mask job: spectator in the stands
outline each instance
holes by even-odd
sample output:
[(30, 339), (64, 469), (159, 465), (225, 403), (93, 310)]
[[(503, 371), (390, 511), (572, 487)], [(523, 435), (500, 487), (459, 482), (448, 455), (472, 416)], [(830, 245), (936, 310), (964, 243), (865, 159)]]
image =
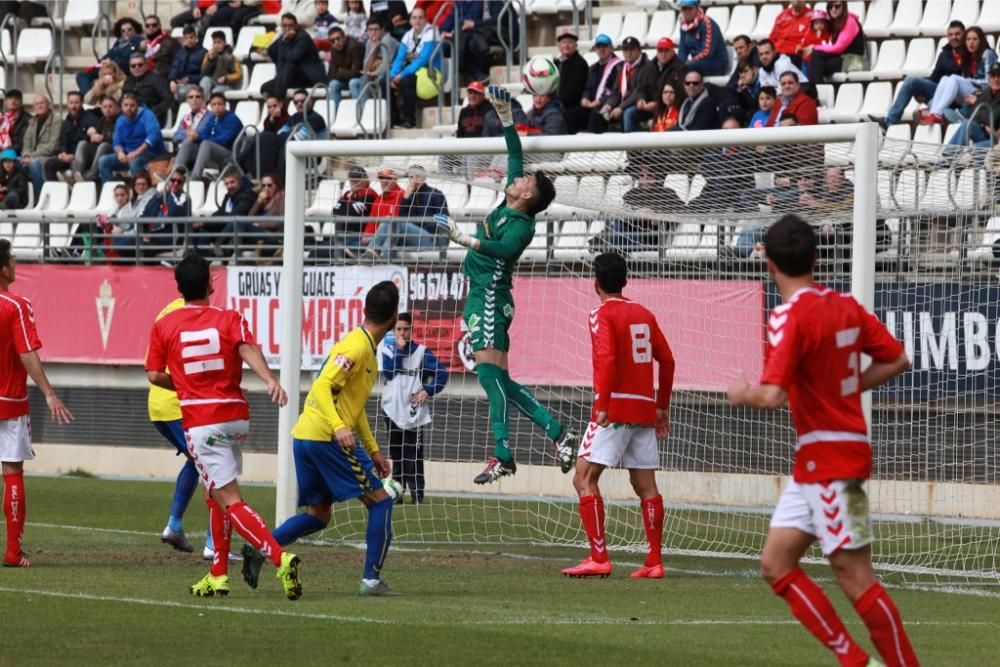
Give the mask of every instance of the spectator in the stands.
[(802, 61), (802, 71), (807, 71), (810, 63), (812, 59), (811, 55), (801, 55), (810, 47), (815, 47), (826, 43), (830, 41), (831, 34), (830, 29), (831, 23), (828, 15), (824, 10), (818, 9), (811, 12), (811, 19), (810, 28), (804, 35), (799, 45), (796, 50)]
[(367, 39), (364, 44), (364, 51), (361, 74), (349, 82), (349, 87), (352, 97), (357, 100), (357, 107), (362, 108), (371, 94), (369, 87), (370, 82), (376, 84), (382, 92), (382, 97), (388, 97), (388, 92), (385, 81), (387, 73), (394, 59), (399, 43), (385, 28), (381, 20), (373, 15), (367, 22)]
[(144, 171), (149, 162), (155, 157), (165, 152), (160, 125), (152, 111), (141, 105), (135, 93), (125, 92), (121, 102), (121, 114), (116, 121), (112, 143), (113, 153), (101, 157), (97, 160), (101, 183), (112, 181), (114, 171), (127, 171), (133, 176)]
[(721, 122), (717, 105), (705, 87), (703, 75), (696, 70), (690, 70), (685, 74), (684, 85), (686, 96), (680, 107), (677, 124), (669, 131), (692, 131), (714, 129), (721, 129)]
[(110, 96), (106, 96), (100, 102), (100, 112), (98, 116), (91, 116), (90, 121), (85, 128), (85, 138), (76, 145), (73, 163), (72, 162), (73, 180), (77, 183), (88, 181), (96, 181), (98, 177), (99, 159), (113, 151), (112, 143), (117, 120), (120, 114), (118, 101)]
[(828, 4), (827, 10), (830, 21), (830, 41), (816, 46), (808, 46), (802, 49), (801, 54), (803, 58), (812, 58), (809, 62), (809, 82), (815, 85), (822, 82), (827, 77), (838, 72), (851, 72), (866, 69), (871, 65), (868, 63), (865, 36), (859, 17), (848, 11), (846, 0), (835, 0)]
[(968, 97), (987, 87), (988, 73), (998, 61), (997, 53), (990, 48), (985, 33), (977, 25), (967, 29), (965, 33), (965, 50), (960, 74), (954, 74), (943, 77), (936, 88), (927, 110), (918, 110), (914, 117), (922, 124), (946, 123), (945, 113), (952, 104), (960, 104)]
[(245, 172), (258, 176), (267, 171), (277, 169), (277, 157), (278, 145), (283, 146), (283, 141), (279, 140), (279, 131), (288, 123), (289, 117), (286, 111), (287, 106), (283, 100), (271, 94), (265, 101), (264, 108), (264, 117), (261, 128), (258, 134), (260, 150), (260, 160), (264, 165), (257, 164), (258, 150), (256, 141), (247, 140), (243, 141), (236, 147), (238, 162)]
[(169, 112), (174, 106), (174, 98), (167, 80), (160, 75), (146, 70), (145, 57), (140, 53), (136, 53), (130, 58), (129, 67), (129, 76), (126, 80), (123, 87), (123, 100), (125, 95), (131, 93), (136, 96), (140, 104), (151, 111), (161, 126), (165, 124)]
[(745, 118), (755, 113), (758, 109), (758, 98), (760, 86), (758, 68), (748, 59), (739, 61), (734, 72), (737, 78), (733, 87), (727, 84), (726, 90), (733, 95), (742, 112), (741, 116)]
[(145, 225), (134, 221), (139, 218), (157, 217), (158, 211), (158, 204), (159, 196), (156, 190), (152, 185), (150, 177), (146, 171), (142, 170), (135, 174), (132, 181), (132, 194), (129, 203), (118, 211), (115, 217), (117, 221), (113, 234), (113, 243), (120, 257), (133, 257), (138, 247), (140, 255), (145, 255), (144, 248), (152, 242), (152, 238), (146, 234)]
[(673, 189), (664, 188), (664, 174), (657, 165), (642, 163), (632, 169), (636, 180), (636, 185), (622, 195), (623, 206), (630, 214), (628, 218), (613, 221), (601, 234), (590, 239), (588, 244), (592, 252), (615, 251), (625, 253), (660, 248), (660, 227), (669, 228), (670, 224), (652, 215), (664, 216), (681, 211), (685, 205)]
[[(492, 105), (485, 99), (485, 87), (480, 81), (471, 81), (467, 87), (467, 103), (460, 109), (456, 129), (456, 138), (476, 138), (483, 137), (487, 120), (487, 116), (492, 109)], [(445, 172), (459, 172), (467, 175), (476, 173), (490, 163), (490, 157), (482, 155), (449, 155), (442, 155), (439, 161), (441, 170)]]
[(92, 86), (85, 94), (83, 103), (95, 106), (99, 104), (102, 98), (106, 96), (112, 96), (116, 101), (120, 99), (127, 76), (113, 60), (107, 59), (100, 64), (97, 78), (93, 81)]
[(368, 18), (362, 0), (347, 0), (346, 5), (347, 5), (343, 23), (343, 28), (346, 35), (360, 42), (365, 38), (366, 27)]
[(348, 173), (349, 186), (336, 203), (332, 211), (332, 216), (336, 219), (337, 237), (330, 239), (331, 247), (322, 249), (317, 252), (317, 256), (329, 258), (356, 258), (359, 250), (371, 240), (371, 234), (365, 232), (366, 224), (377, 195), (369, 186), (369, 179), (366, 171), (358, 166), (352, 166)]
[(398, 216), (400, 204), (406, 195), (406, 191), (398, 185), (398, 176), (395, 170), (391, 168), (380, 168), (377, 173), (381, 191), (377, 196), (371, 207), (371, 217), (376, 218), (394, 218)]
[(236, 114), (228, 109), (225, 96), (221, 93), (214, 93), (210, 96), (209, 113), (195, 130), (189, 132), (188, 137), (179, 147), (174, 165), (191, 169), (191, 179), (202, 179), (204, 169), (211, 167), (221, 168), (232, 154), (232, 147), (243, 126), (242, 122)]
[(226, 219), (247, 216), (257, 199), (251, 182), (248, 178), (242, 177), (236, 166), (229, 166), (222, 172), (222, 179), (225, 195), (221, 204), (212, 215), (213, 218), (224, 218), (220, 221), (198, 221), (191, 225), (192, 236), (189, 243), (196, 248), (209, 250), (218, 257), (223, 254), (222, 247), (230, 240), (219, 237), (227, 225)]
[(182, 46), (177, 52), (168, 76), (170, 90), (179, 101), (184, 99), (189, 88), (199, 82), (201, 77), (201, 65), (207, 53), (206, 49), (200, 44), (197, 31), (193, 27), (189, 26), (183, 29)]
[(418, 8), (423, 10), (428, 22), (437, 28), (439, 33), (443, 24), (451, 13), (454, 0), (417, 0), (413, 7), (414, 9)]
[(212, 40), (212, 48), (206, 51), (200, 66), (201, 81), (200, 85), (205, 94), (239, 89), (242, 83), (242, 70), (240, 61), (234, 54), (231, 46), (226, 43), (225, 34), (221, 31), (214, 31), (211, 36)]
[(416, 127), (417, 86), (418, 72), (423, 68), (425, 75), (429, 66), (433, 66), (436, 71), (440, 68), (440, 56), (431, 61), (438, 37), (437, 29), (429, 22), (423, 8), (415, 7), (410, 15), (411, 29), (404, 34), (390, 70), (390, 85), (399, 108), (398, 112), (399, 126), (408, 129)]
[(371, 0), (371, 14), (369, 18), (377, 20), (391, 36), (398, 40), (409, 29), (407, 4), (402, 0)]
[(171, 27), (176, 28), (194, 23), (200, 37), (211, 27), (228, 27), (232, 30), (234, 41), (238, 40), (240, 31), (248, 21), (261, 13), (260, 3), (255, 0), (191, 0), (191, 9), (175, 16), (171, 20)]
[[(113, 27), (112, 32), (116, 39), (111, 48), (99, 59), (99, 63), (109, 60), (113, 61), (122, 72), (128, 72), (130, 58), (133, 53), (139, 52), (142, 41), (141, 28), (136, 20), (127, 16), (118, 20)], [(76, 74), (77, 87), (85, 96), (89, 91), (97, 78), (106, 74), (100, 71), (100, 64), (95, 64)]]
[[(258, 220), (231, 221), (223, 231), (224, 236), (231, 235), (235, 227), (239, 229), (241, 246), (254, 246), (254, 254), (259, 258), (268, 258), (276, 256), (282, 244), (283, 221), (256, 219)], [(246, 217), (283, 217), (285, 210), (284, 178), (276, 172), (267, 172), (261, 178), (261, 187), (254, 202)]]
[(150, 215), (154, 215), (159, 221), (146, 224), (144, 231), (144, 244), (149, 254), (170, 250), (174, 248), (178, 229), (176, 223), (170, 222), (169, 218), (192, 217), (191, 199), (185, 190), (186, 174), (185, 169), (177, 168), (170, 173), (165, 187), (162, 193), (156, 195), (147, 209)]
[(796, 60), (802, 58), (797, 50), (802, 38), (809, 29), (811, 21), (811, 9), (805, 0), (792, 0), (789, 5), (776, 18), (769, 35), (769, 39), (778, 54), (786, 55)]
[[(680, 103), (675, 84), (668, 82), (663, 84), (659, 98), (656, 103), (654, 115), (650, 127), (650, 132), (662, 132), (667, 131), (675, 127), (678, 124)], [(679, 84), (682, 88), (683, 83)]]
[[(314, 40), (328, 40), (330, 30), (334, 27), (339, 25), (340, 21), (329, 11), (329, 4), (328, 0), (314, 0), (313, 6), (314, 10), (314, 19), (304, 21), (299, 18), (300, 25), (307, 26), (311, 26)], [(299, 16), (297, 12), (290, 10), (285, 10), (296, 14), (298, 18)], [(305, 0), (298, 0), (301, 2), (307, 1)]]
[[(701, 162), (700, 172), (705, 180), (705, 186), (697, 197), (688, 202), (687, 207), (691, 212), (708, 213), (715, 211), (743, 211), (738, 198), (732, 195), (755, 187), (756, 157), (752, 147), (742, 146), (730, 146), (727, 147), (707, 149)], [(741, 120), (734, 116), (728, 116), (723, 121), (721, 129), (726, 130), (742, 128)]]
[(719, 26), (711, 17), (707, 16), (700, 6), (700, 0), (680, 0), (679, 5), (681, 10), (680, 31), (679, 58), (688, 68), (699, 72), (704, 76), (719, 76), (729, 74), (729, 56), (724, 37)]
[(554, 95), (533, 95), (533, 106), (526, 112), (528, 133), (546, 136), (555, 136), (568, 134), (568, 127), (564, 110), (560, 101)]
[(309, 88), (316, 84), (326, 80), (325, 67), (320, 59), (316, 47), (308, 33), (299, 27), (294, 14), (283, 13), (280, 20), (280, 37), (275, 38), (266, 51), (276, 67), (276, 78), (261, 85), (261, 92), (267, 95), (273, 94), (283, 97), (289, 88)]
[(293, 14), (296, 18), (297, 23), (304, 28), (311, 28), (314, 24), (320, 12), (320, 8), (319, 3), (322, 2), (327, 13), (329, 8), (327, 0), (281, 0), (281, 11)]
[(4, 148), (0, 154), (0, 210), (14, 210), (26, 208), (29, 201), (29, 186), (28, 177), (21, 168), (17, 152), (11, 148)]
[(589, 68), (587, 85), (580, 103), (582, 125), (578, 126), (578, 130), (607, 127), (607, 119), (600, 114), (607, 99), (611, 95), (613, 84), (613, 71), (622, 60), (615, 55), (613, 43), (610, 37), (605, 34), (600, 34), (595, 38), (593, 50), (598, 54), (598, 60)]
[(784, 72), (791, 71), (795, 72), (800, 82), (807, 82), (807, 75), (797, 67), (789, 56), (777, 53), (774, 44), (769, 40), (763, 40), (757, 44), (760, 67), (757, 74), (759, 87), (770, 86), (777, 89), (780, 85), (779, 79)]
[(79, 91), (72, 91), (67, 94), (66, 115), (63, 119), (56, 154), (44, 161), (43, 168), (43, 175), (45, 181), (60, 180), (66, 180), (67, 171), (71, 169), (77, 146), (80, 142), (86, 140), (86, 129), (99, 112), (84, 111), (83, 106), (83, 100)]
[(24, 138), (31, 116), (23, 107), (23, 93), (17, 89), (9, 89), (4, 97), (4, 112), (0, 120), (0, 149), (13, 148), (15, 152), (21, 153)]
[(186, 113), (179, 116), (171, 134), (171, 139), (178, 150), (184, 141), (198, 138), (196, 131), (210, 112), (205, 97), (205, 93), (201, 86), (192, 86), (187, 93), (186, 99), (189, 109)]
[(634, 37), (626, 37), (621, 43), (622, 59), (611, 73), (608, 84), (610, 91), (602, 106), (598, 115), (591, 117), (591, 131), (600, 133), (606, 131), (610, 125), (619, 123), (627, 107), (634, 105), (639, 71), (648, 63), (648, 59), (642, 51), (640, 42)]
[(557, 38), (559, 54), (555, 61), (560, 74), (557, 94), (565, 109), (570, 132), (574, 133), (586, 127), (586, 117), (589, 112), (581, 107), (581, 100), (587, 85), (589, 70), (586, 60), (578, 53), (578, 36), (571, 32), (565, 30)]
[(38, 198), (44, 182), (44, 162), (57, 155), (62, 129), (62, 118), (57, 114), (52, 112), (51, 100), (44, 94), (36, 94), (33, 104), (34, 113), (29, 122), (24, 135), (21, 154), (22, 166), (29, 175), (32, 182), (36, 199)]
[(339, 107), (342, 97), (342, 91), (348, 89), (350, 81), (360, 77), (364, 62), (365, 48), (358, 40), (345, 34), (343, 28), (337, 26), (330, 29), (329, 38), (331, 45), (330, 60), (328, 72), (329, 78), (328, 82), (329, 96), (333, 103), (335, 108)]
[(906, 107), (913, 98), (920, 102), (927, 102), (932, 98), (941, 79), (946, 76), (960, 73), (965, 51), (965, 25), (960, 21), (952, 21), (948, 26), (946, 43), (942, 47), (938, 55), (931, 75), (927, 78), (908, 76), (903, 80), (896, 98), (884, 118), (876, 115), (868, 116), (872, 121), (880, 123), (884, 129), (899, 122)]
[(167, 32), (163, 30), (160, 19), (154, 15), (147, 15), (144, 20), (145, 33), (139, 48), (144, 54), (149, 69), (169, 79), (169, 75), (173, 65), (175, 56), (181, 47), (180, 43)]
[[(309, 99), (306, 90), (300, 89), (293, 94), (292, 103), (295, 111), (283, 127), (279, 131), (279, 135), (295, 135), (297, 139), (325, 139), (329, 137), (328, 128), (323, 117), (314, 110), (315, 99)], [(279, 171), (284, 174), (284, 164), (282, 160), (279, 164), (283, 167)]]
[(802, 90), (798, 74), (792, 70), (782, 73), (779, 78), (780, 96), (773, 108), (767, 122), (767, 127), (778, 127), (784, 114), (789, 113), (794, 114), (799, 125), (813, 125), (818, 124), (818, 110), (816, 101)]
[(1000, 63), (995, 63), (989, 71), (987, 87), (967, 97), (965, 101), (970, 117), (963, 121), (948, 143), (944, 154), (953, 154), (957, 147), (965, 147), (971, 141), (976, 148), (986, 149), (996, 143), (1000, 126)]
[(736, 62), (750, 62), (759, 68), (760, 62), (756, 44), (752, 38), (744, 33), (734, 37), (731, 43), (733, 49)]
[(769, 118), (777, 99), (777, 92), (775, 87), (771, 86), (762, 86), (758, 95), (758, 109), (751, 118), (748, 127), (753, 128), (759, 128), (766, 127)]
[[(497, 16), (489, 17), (484, 15), (489, 3), (482, 0), (457, 0), (454, 4), (454, 9), (441, 26), (441, 38), (449, 41), (457, 32), (457, 49), (460, 67), (460, 73), (472, 80), (484, 81), (489, 78), (490, 56), (490, 37), (496, 38)], [(456, 26), (456, 17), (460, 17), (461, 24)]]
[(368, 254), (377, 258), (389, 259), (393, 248), (429, 249), (447, 244), (447, 236), (441, 233), (440, 228), (432, 217), (437, 214), (449, 215), (447, 201), (444, 193), (426, 183), (426, 171), (420, 165), (411, 165), (408, 170), (408, 184), (403, 197), (400, 202), (396, 220), (390, 220), (380, 223), (367, 249)]

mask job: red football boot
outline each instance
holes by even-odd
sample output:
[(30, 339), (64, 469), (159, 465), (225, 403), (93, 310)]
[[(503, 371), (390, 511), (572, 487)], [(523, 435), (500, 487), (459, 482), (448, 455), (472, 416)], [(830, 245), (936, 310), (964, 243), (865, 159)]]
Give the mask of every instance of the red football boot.
[(8, 559), (7, 555), (3, 560), (2, 565), (4, 567), (19, 568), (28, 568), (32, 567), (32, 564), (23, 551), (13, 557)]
[(650, 566), (645, 565), (630, 574), (630, 578), (644, 578), (659, 579), (664, 578), (665, 574), (663, 564), (657, 564)]
[(602, 563), (595, 562), (589, 556), (576, 566), (568, 567), (563, 569), (562, 574), (569, 577), (578, 578), (595, 577), (606, 578), (612, 573), (613, 567), (610, 561), (606, 561)]

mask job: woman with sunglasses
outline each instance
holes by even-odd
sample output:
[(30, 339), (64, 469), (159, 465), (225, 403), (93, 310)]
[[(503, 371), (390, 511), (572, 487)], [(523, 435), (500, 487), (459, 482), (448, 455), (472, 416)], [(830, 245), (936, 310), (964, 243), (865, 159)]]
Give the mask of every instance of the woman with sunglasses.
[[(814, 84), (822, 83), (825, 78), (837, 72), (852, 70), (848, 61), (864, 59), (867, 52), (865, 37), (859, 17), (848, 11), (847, 2), (839, 0), (828, 4), (827, 8), (830, 30), (830, 38), (828, 42), (814, 46), (804, 46), (801, 52), (803, 59), (809, 60), (809, 82)], [(845, 70), (845, 63), (849, 64)]]
[[(128, 71), (129, 57), (135, 52), (139, 51), (143, 38), (140, 25), (135, 19), (127, 17), (117, 21), (112, 31), (116, 40), (106, 54), (99, 59), (99, 63), (109, 60), (114, 62), (123, 73)], [(95, 64), (76, 74), (76, 80), (79, 91), (86, 95), (94, 85), (95, 81), (105, 73), (100, 71), (100, 64)]]

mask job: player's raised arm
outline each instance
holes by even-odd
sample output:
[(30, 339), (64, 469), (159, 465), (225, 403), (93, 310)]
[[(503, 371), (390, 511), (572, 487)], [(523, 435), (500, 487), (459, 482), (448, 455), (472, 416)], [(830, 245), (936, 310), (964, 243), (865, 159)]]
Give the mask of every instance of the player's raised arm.
[(519, 136), (514, 126), (511, 96), (508, 90), (502, 87), (490, 85), (487, 89), (487, 96), (498, 116), (501, 122), (508, 152), (508, 168), (507, 185), (511, 184), (514, 179), (524, 175), (524, 166), (523, 153)]

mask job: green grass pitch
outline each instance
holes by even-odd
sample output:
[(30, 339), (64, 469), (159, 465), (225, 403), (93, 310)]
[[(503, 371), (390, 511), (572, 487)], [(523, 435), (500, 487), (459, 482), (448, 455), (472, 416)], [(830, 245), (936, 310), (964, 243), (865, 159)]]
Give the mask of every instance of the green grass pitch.
[[(187, 588), (208, 570), (197, 554), (179, 554), (158, 542), (172, 492), (171, 483), (29, 477), (25, 546), (36, 566), (29, 570), (0, 569), (0, 666), (51, 665), (303, 664), (470, 665), (835, 665), (834, 658), (791, 619), (783, 602), (756, 578), (754, 561), (667, 556), (668, 576), (663, 581), (631, 581), (627, 575), (640, 558), (634, 553), (612, 554), (618, 569), (607, 580), (571, 580), (560, 576), (558, 569), (583, 557), (582, 549), (401, 544), (390, 554), (384, 575), (402, 595), (392, 599), (361, 599), (356, 596), (363, 554), (357, 547), (306, 543), (294, 549), (302, 558), (303, 599), (286, 601), (269, 565), (265, 566), (259, 591), (247, 589), (233, 564), (233, 592), (228, 598), (202, 600), (191, 597)], [(996, 665), (1000, 622), (1000, 589), (988, 587), (977, 596), (893, 587), (893, 592), (924, 665)], [(855, 638), (870, 648), (863, 626), (821, 567), (809, 569), (820, 577)], [(245, 488), (245, 497), (269, 520), (273, 515), (273, 488)], [(193, 501), (185, 525), (198, 548), (206, 521), (202, 503)], [(444, 500), (430, 498), (429, 505), (396, 507), (394, 518), (399, 528)]]

